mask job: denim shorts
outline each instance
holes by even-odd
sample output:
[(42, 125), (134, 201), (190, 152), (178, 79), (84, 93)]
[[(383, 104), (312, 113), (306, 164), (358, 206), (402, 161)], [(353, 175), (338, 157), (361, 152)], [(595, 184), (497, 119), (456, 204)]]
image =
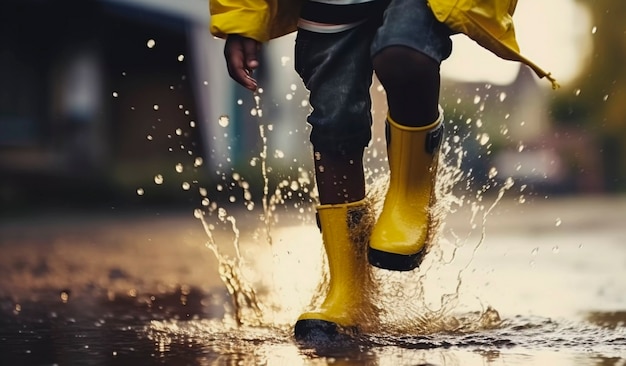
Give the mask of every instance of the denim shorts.
[(380, 14), (372, 14), (368, 20), (354, 28), (338, 33), (316, 33), (300, 29), (296, 38), (295, 53), (295, 68), (310, 93), (309, 100), (312, 110), (307, 120), (312, 127), (310, 139), (316, 151), (340, 154), (357, 151), (367, 146), (371, 138), (371, 127), (372, 123), (370, 90), (373, 74), (372, 57), (388, 46), (405, 46), (423, 53), (439, 63), (450, 55), (452, 47), (450, 36), (451, 32), (446, 26), (436, 20), (425, 0), (388, 0), (389, 4)]

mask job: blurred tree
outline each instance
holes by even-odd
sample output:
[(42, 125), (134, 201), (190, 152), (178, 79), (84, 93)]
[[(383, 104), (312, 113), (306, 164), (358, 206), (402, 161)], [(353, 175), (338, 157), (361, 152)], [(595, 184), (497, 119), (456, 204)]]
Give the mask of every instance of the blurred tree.
[(564, 127), (577, 127), (597, 138), (604, 158), (606, 188), (613, 191), (626, 191), (626, 67), (626, 21), (626, 1), (604, 0), (576, 0), (588, 8), (592, 18), (593, 47), (590, 58), (576, 80), (560, 90), (553, 102), (552, 109), (555, 122)]

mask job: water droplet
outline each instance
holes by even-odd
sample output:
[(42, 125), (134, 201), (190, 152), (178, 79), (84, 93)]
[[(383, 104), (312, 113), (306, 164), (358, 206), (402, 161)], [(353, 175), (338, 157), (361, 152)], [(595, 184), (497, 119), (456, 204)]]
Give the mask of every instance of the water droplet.
[(147, 46), (148, 48), (152, 48), (155, 47), (156, 43), (154, 39), (149, 39), (147, 42)]
[(579, 96), (581, 93), (581, 89), (576, 89), (574, 92), (575, 96)]
[(289, 101), (293, 99), (293, 95), (291, 94), (286, 94), (285, 98)]
[(148, 135), (146, 136), (147, 140), (152, 141), (153, 140), (153, 136), (152, 135)]
[(156, 110), (154, 111), (159, 110), (159, 105), (158, 104), (154, 104), (153, 107), (153, 109)]
[(183, 56), (182, 54), (178, 56), (177, 59), (178, 61), (182, 62), (184, 59), (184, 54)]
[(203, 198), (201, 202), (202, 206), (209, 206), (210, 202), (211, 201), (207, 198)]
[(202, 166), (203, 162), (203, 158), (201, 157), (196, 157), (194, 160), (194, 167), (198, 167)]
[(194, 217), (198, 219), (200, 219), (203, 215), (202, 210), (198, 209), (195, 209), (194, 212)]
[(507, 96), (505, 92), (501, 92), (499, 96), (499, 99), (502, 103), (506, 98)]
[(182, 129), (179, 128), (175, 130), (175, 132), (177, 136), (181, 136), (182, 134)]
[(478, 104), (481, 100), (481, 96), (477, 95), (474, 98), (473, 102), (474, 104)]
[(177, 163), (175, 167), (176, 172), (181, 173), (183, 172), (184, 168), (182, 164), (183, 163)]
[(593, 26), (591, 30), (592, 35), (593, 34), (596, 34), (597, 30), (597, 26)]
[(556, 218), (555, 222), (555, 226), (558, 227), (562, 224), (562, 220), (560, 218)]
[(141, 196), (145, 194), (143, 193), (145, 193), (143, 188), (137, 188), (136, 192), (137, 194), (137, 195)]
[(492, 179), (497, 176), (498, 172), (496, 168), (495, 167), (491, 167), (488, 174), (489, 179)]
[(560, 252), (560, 248), (558, 246), (554, 246), (552, 249), (552, 251), (554, 254), (558, 254)]
[(112, 94), (112, 96), (116, 98), (117, 96), (118, 98), (118, 93), (114, 91)]
[(487, 133), (483, 133), (479, 135), (479, 141), (480, 145), (484, 146), (485, 145), (488, 143), (490, 138), (488, 134)]
[(229, 124), (229, 117), (226, 115), (221, 115), (218, 120), (218, 124), (222, 127), (227, 127)]
[(182, 189), (186, 191), (190, 189), (190, 184), (187, 182), (183, 182), (182, 185)]
[(538, 254), (539, 250), (539, 248), (537, 247), (533, 249), (532, 248), (531, 255), (536, 256)]
[(60, 298), (63, 303), (67, 303), (69, 300), (70, 295), (70, 291), (68, 290), (62, 290), (60, 293)]
[(605, 102), (609, 99), (609, 95), (608, 94), (603, 97), (603, 101), (605, 101)]
[(274, 157), (277, 158), (284, 158), (284, 156), (285, 156), (283, 151), (279, 150), (275, 150)]
[(162, 175), (160, 174), (158, 174), (154, 176), (154, 182), (159, 185), (163, 183), (164, 179)]

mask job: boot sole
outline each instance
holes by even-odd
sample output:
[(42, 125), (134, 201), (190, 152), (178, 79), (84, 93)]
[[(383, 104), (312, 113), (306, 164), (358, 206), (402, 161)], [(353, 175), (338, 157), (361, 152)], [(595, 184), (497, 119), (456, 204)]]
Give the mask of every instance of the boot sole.
[(405, 255), (382, 251), (369, 247), (368, 250), (368, 259), (370, 264), (376, 267), (383, 269), (395, 271), (410, 271), (416, 268), (421, 264), (424, 254), (423, 250), (415, 254)]
[(294, 327), (294, 334), (296, 341), (309, 344), (318, 345), (335, 344), (339, 342), (347, 342), (354, 339), (354, 337), (358, 332), (356, 327), (344, 327), (332, 322), (318, 319), (305, 319), (297, 321)]

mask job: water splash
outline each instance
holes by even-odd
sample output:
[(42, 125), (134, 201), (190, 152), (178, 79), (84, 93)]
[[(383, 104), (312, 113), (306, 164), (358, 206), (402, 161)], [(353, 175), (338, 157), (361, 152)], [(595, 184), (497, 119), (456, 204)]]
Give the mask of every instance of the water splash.
[[(490, 205), (483, 204), (483, 195), (495, 185), (496, 172), (490, 171), (489, 178), (492, 183), (484, 186), (477, 192), (475, 200), (466, 199), (463, 193), (469, 191), (470, 186), (458, 187), (462, 184), (472, 180), (472, 171), (466, 172), (462, 166), (466, 153), (462, 143), (468, 136), (447, 135), (440, 151), (436, 184), (434, 191), (434, 202), (430, 210), (431, 222), (426, 249), (427, 255), (425, 261), (419, 269), (408, 274), (383, 271), (373, 269), (376, 291), (371, 292), (377, 295), (376, 306), (381, 309), (379, 322), (374, 330), (373, 334), (402, 335), (430, 334), (440, 332), (470, 332), (482, 329), (489, 329), (499, 326), (501, 322), (498, 312), (488, 305), (478, 312), (460, 315), (454, 315), (460, 304), (459, 298), (462, 293), (463, 278), (479, 248), (485, 240), (487, 218), (506, 193), (513, 185), (513, 180), (509, 178), (501, 186), (496, 197)], [(471, 205), (470, 228), (480, 230), (480, 236), (473, 244), (471, 256), (457, 272), (455, 284), (448, 292), (444, 292), (435, 304), (428, 300), (429, 290), (425, 287), (431, 274), (436, 275), (437, 270), (445, 271), (447, 266), (455, 261), (457, 250), (472, 244), (470, 240), (470, 233), (463, 237), (446, 228), (446, 217), (450, 214), (455, 213), (466, 201)], [(377, 213), (380, 211), (388, 182), (387, 177), (379, 177), (368, 194)]]
[[(484, 125), (481, 118), (469, 118), (461, 116), (460, 121), (479, 129), (477, 134), (459, 132), (458, 123), (449, 121), (452, 128), (442, 145), (438, 159), (439, 166), (434, 194), (435, 202), (430, 210), (432, 226), (429, 233), (426, 259), (421, 268), (407, 275), (381, 271), (363, 263), (370, 280), (366, 289), (372, 296), (372, 307), (367, 316), (374, 319), (367, 330), (372, 333), (405, 334), (426, 334), (445, 331), (466, 331), (497, 326), (500, 320), (496, 310), (484, 305), (480, 312), (461, 315), (453, 314), (459, 307), (464, 274), (470, 266), (473, 257), (484, 241), (487, 217), (513, 184), (511, 178), (497, 184), (498, 172), (494, 167), (488, 173), (489, 182), (472, 194), (473, 171), (463, 166), (468, 154), (462, 144), (473, 136), (483, 149), (490, 149), (490, 136), (480, 130)], [(273, 155), (269, 153), (268, 142), (273, 128), (272, 124), (264, 121), (261, 105), (262, 88), (254, 96), (254, 106), (249, 112), (257, 120), (261, 151), (250, 162), (251, 167), (258, 167), (262, 176), (263, 186), (261, 201), (263, 210), (258, 216), (261, 227), (254, 230), (258, 245), (272, 252), (272, 273), (268, 275), (266, 267), (263, 272), (255, 273), (254, 263), (247, 263), (240, 249), (240, 234), (235, 217), (210, 198), (206, 188), (200, 188), (201, 206), (193, 215), (200, 220), (207, 236), (206, 246), (215, 256), (218, 262), (218, 272), (231, 297), (233, 323), (240, 326), (280, 326), (276, 314), (286, 312), (285, 305), (276, 300), (283, 286), (274, 269), (282, 265), (279, 261), (299, 261), (293, 252), (279, 253), (275, 243), (274, 226), (278, 221), (277, 212), (278, 206), (289, 211), (288, 215), (293, 217), (293, 208), (297, 209), (297, 217), (311, 224), (311, 203), (317, 202), (317, 192), (312, 182), (312, 173), (305, 167), (298, 167), (296, 177), (273, 177), (270, 159), (284, 159), (284, 154), (278, 148)], [(355, 236), (362, 238), (361, 250), (367, 248), (366, 239), (381, 208), (388, 181), (388, 171), (382, 162), (386, 159), (385, 150), (373, 145), (367, 149), (365, 159), (370, 210)], [(429, 297), (432, 292), (427, 286), (431, 279), (457, 260), (457, 250), (469, 247), (473, 250), (470, 258), (457, 269), (453, 287), (440, 294), (438, 300), (433, 302)], [(248, 212), (255, 212), (255, 201), (248, 182), (240, 173), (227, 174), (219, 168), (225, 184), (217, 184), (217, 190), (229, 194), (229, 202), (237, 202), (237, 194), (232, 189), (239, 189), (244, 199), (244, 206)], [(465, 205), (469, 206), (471, 214), (469, 221), (471, 231), (464, 236), (446, 228), (446, 217)], [(313, 307), (321, 302), (328, 287), (328, 271), (325, 257), (322, 250), (319, 257), (321, 264), (319, 280), (309, 295), (301, 292), (297, 296), (310, 296)], [(215, 241), (214, 233), (217, 225), (224, 225), (234, 234), (230, 244)], [(485, 193), (498, 188), (498, 193), (491, 204), (486, 204)], [(227, 128), (230, 123), (229, 116), (219, 116), (218, 125)], [(480, 237), (472, 243), (469, 238), (474, 230), (480, 230)], [(252, 273), (263, 280), (249, 281), (245, 274)], [(226, 248), (229, 244), (234, 250), (234, 256), (225, 255)], [(174, 168), (179, 174), (185, 169), (179, 162)], [(195, 158), (193, 165), (198, 168), (202, 163), (201, 158)], [(269, 277), (273, 278), (272, 284), (262, 283)], [(484, 102), (482, 97), (474, 100), (475, 104)], [(296, 203), (290, 207), (287, 203), (295, 199)], [(365, 258), (364, 253), (354, 253)], [(179, 137), (183, 131), (175, 131)], [(209, 217), (216, 221), (210, 223)]]
[(218, 261), (218, 272), (230, 295), (233, 305), (233, 316), (237, 325), (245, 325), (258, 326), (263, 324), (264, 313), (257, 299), (258, 298), (255, 290), (247, 280), (243, 274), (243, 265), (244, 261), (240, 251), (239, 242), (240, 233), (236, 223), (236, 219), (232, 216), (228, 215), (225, 209), (219, 208), (218, 215), (219, 220), (225, 223), (229, 223), (234, 234), (232, 244), (235, 251), (235, 256), (231, 258), (223, 254), (213, 235), (213, 231), (211, 227), (207, 222), (205, 218), (205, 213), (199, 209), (194, 210), (194, 216), (201, 221), (207, 237), (205, 245), (208, 249), (212, 251)]

